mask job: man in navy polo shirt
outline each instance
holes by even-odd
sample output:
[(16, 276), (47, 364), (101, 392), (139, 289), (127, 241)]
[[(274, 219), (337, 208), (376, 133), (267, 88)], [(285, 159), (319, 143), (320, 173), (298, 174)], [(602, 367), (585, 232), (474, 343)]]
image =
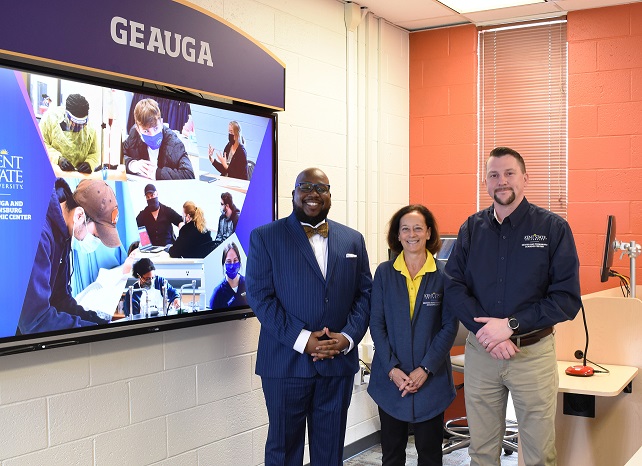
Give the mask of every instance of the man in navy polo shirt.
[(469, 452), (472, 465), (499, 465), (508, 394), (510, 390), (518, 421), (524, 463), (530, 465), (556, 465), (555, 434), (555, 418), (558, 382), (553, 325), (574, 318), (581, 307), (579, 276), (579, 261), (572, 233), (567, 222), (556, 214), (529, 203), (523, 194), (529, 179), (523, 159), (518, 152), (506, 147), (497, 147), (491, 151), (486, 167), (486, 186), (494, 204), (469, 217), (460, 229), (455, 247), (447, 263), (444, 305), (449, 306), (470, 332), (466, 346), (465, 393), (466, 408), (471, 437)]

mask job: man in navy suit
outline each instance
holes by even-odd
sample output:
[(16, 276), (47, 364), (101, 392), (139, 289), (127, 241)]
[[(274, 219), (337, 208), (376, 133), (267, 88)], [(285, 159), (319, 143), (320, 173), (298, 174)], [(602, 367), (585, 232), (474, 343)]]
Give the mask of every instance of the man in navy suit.
[(246, 272), (247, 300), (261, 323), (256, 366), (256, 372), (261, 378), (269, 419), (269, 429), (265, 452), (265, 466), (302, 465), (307, 421), (311, 465), (328, 466), (341, 465), (348, 407), (350, 403), (354, 375), (358, 370), (358, 351), (356, 347), (366, 332), (369, 321), (369, 304), (372, 282), (368, 258), (363, 237), (359, 232), (326, 218), (331, 206), (330, 182), (324, 172), (316, 168), (308, 168), (298, 175), (293, 192), (293, 212), (290, 216), (255, 229), (251, 234)]

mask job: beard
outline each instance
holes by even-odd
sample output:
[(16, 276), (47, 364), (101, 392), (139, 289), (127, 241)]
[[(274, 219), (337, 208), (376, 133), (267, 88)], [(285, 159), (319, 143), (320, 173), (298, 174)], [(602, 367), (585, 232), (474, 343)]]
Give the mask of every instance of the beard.
[(303, 207), (297, 206), (293, 201), (293, 209), (295, 216), (299, 222), (306, 223), (314, 226), (326, 219), (330, 208), (329, 206), (321, 210), (319, 214), (313, 217), (308, 216), (304, 211)]
[(510, 189), (510, 195), (507, 200), (502, 200), (497, 194), (497, 190), (495, 193), (493, 197), (495, 202), (500, 205), (509, 205), (514, 202), (516, 198), (514, 190)]

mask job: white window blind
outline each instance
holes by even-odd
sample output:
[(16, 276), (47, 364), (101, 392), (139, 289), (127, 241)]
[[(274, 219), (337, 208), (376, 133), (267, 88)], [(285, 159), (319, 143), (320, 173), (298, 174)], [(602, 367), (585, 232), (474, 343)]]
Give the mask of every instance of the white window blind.
[(567, 208), (567, 57), (566, 20), (483, 30), (479, 32), (479, 100), (478, 209), (492, 204), (484, 183), (486, 173), (485, 163), (491, 150), (498, 146), (507, 146), (519, 152), (525, 160), (529, 181), (524, 193), (530, 202), (550, 210), (566, 218)]

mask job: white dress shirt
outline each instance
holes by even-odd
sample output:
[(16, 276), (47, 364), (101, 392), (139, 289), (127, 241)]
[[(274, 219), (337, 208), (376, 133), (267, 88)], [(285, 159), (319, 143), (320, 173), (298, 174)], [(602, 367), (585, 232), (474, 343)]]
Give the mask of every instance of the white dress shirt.
[[(309, 241), (311, 245), (323, 277), (326, 278), (328, 251), (327, 245), (329, 240), (318, 234), (316, 234), (309, 238)], [(311, 335), (311, 331), (306, 329), (302, 329), (300, 334), (296, 340), (293, 348), (300, 353), (303, 354), (307, 343)], [(349, 347), (343, 350), (344, 354), (346, 354), (353, 349), (354, 343), (351, 337), (342, 331), (342, 333), (349, 342)], [(317, 229), (321, 224), (325, 223), (325, 220), (316, 225), (309, 225), (311, 224), (301, 222), (302, 225), (306, 225)]]

